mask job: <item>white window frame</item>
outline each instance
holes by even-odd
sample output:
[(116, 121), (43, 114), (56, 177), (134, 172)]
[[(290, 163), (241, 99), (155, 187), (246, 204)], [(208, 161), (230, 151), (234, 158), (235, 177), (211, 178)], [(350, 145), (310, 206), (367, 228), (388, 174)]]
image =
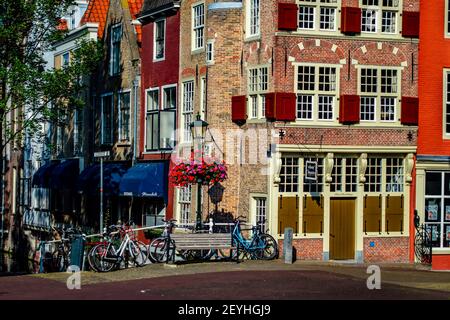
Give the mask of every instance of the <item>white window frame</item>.
[[(340, 18), (341, 0), (336, 0), (332, 3), (320, 2), (323, 0), (297, 0), (296, 2), (298, 6), (298, 14), (297, 19), (298, 31), (304, 32), (337, 33), (339, 29), (337, 28), (340, 24)], [(321, 8), (334, 9), (334, 24), (333, 29), (321, 29), (320, 23), (321, 21)], [(300, 15), (301, 7), (307, 7), (313, 9), (313, 22), (312, 20), (313, 28), (300, 28)]]
[[(401, 17), (403, 10), (403, 0), (392, 0), (394, 3), (398, 1), (398, 6), (383, 6), (383, 0), (367, 0), (370, 1), (378, 1), (378, 5), (364, 5), (363, 2), (365, 0), (359, 0), (359, 6), (362, 10), (361, 21), (361, 34), (365, 35), (386, 36), (400, 36), (401, 24)], [(363, 31), (363, 16), (365, 10), (372, 10), (376, 13), (375, 31)], [(383, 12), (395, 12), (395, 32), (382, 32)]]
[(440, 243), (439, 247), (433, 247), (433, 250), (446, 250), (450, 249), (450, 247), (444, 247), (444, 238), (447, 234), (443, 226), (449, 225), (450, 222), (445, 221), (445, 200), (450, 199), (450, 195), (445, 195), (445, 174), (447, 174), (450, 172), (443, 170), (444, 171), (433, 170), (426, 171), (425, 178), (425, 187), (427, 182), (426, 177), (426, 173), (439, 173), (441, 176), (441, 191), (440, 195), (426, 195), (426, 186), (425, 189), (425, 198), (424, 196), (425, 201), (424, 206), (425, 204), (425, 215), (426, 213), (426, 199), (439, 199), (441, 203), (440, 210), (441, 219), (437, 222), (427, 222), (425, 216), (424, 223), (426, 225), (434, 225), (439, 224), (440, 227), (438, 231), (441, 235)]
[[(357, 93), (362, 101), (363, 98), (368, 97), (375, 98), (375, 111), (374, 120), (363, 120), (361, 116), (360, 124), (366, 123), (387, 125), (398, 124), (400, 123), (399, 118), (399, 108), (401, 96), (402, 83), (401, 82), (402, 78), (402, 74), (403, 68), (401, 67), (382, 66), (362, 65), (357, 65), (357, 74), (358, 78), (357, 83)], [(361, 82), (362, 69), (368, 69), (377, 70), (376, 83), (377, 88), (376, 92), (361, 92)], [(381, 93), (382, 79), (382, 70), (395, 70), (397, 73), (397, 85), (395, 93)], [(394, 109), (394, 120), (381, 120), (381, 99), (385, 97), (393, 98), (395, 102)], [(361, 115), (361, 109), (359, 114)]]
[[(191, 12), (192, 17), (191, 20), (191, 28), (192, 32), (191, 45), (191, 51), (196, 52), (194, 51), (199, 51), (204, 50), (205, 46), (206, 28), (205, 29), (206, 23), (206, 9), (205, 2), (198, 2), (193, 4), (192, 3)], [(196, 17), (196, 8), (200, 6), (204, 7), (203, 8), (203, 24), (195, 25)], [(201, 29), (202, 35), (201, 37), (197, 36), (197, 30), (199, 33)], [(199, 42), (203, 43), (202, 44), (201, 46), (197, 46), (198, 41)]]
[[(265, 96), (268, 92), (270, 82), (269, 73), (269, 65), (259, 65), (257, 66), (249, 67), (247, 71), (247, 84), (248, 90), (248, 110), (249, 120), (265, 119)], [(251, 75), (252, 71), (256, 71), (256, 81), (253, 85), (257, 88), (252, 88)], [(253, 110), (255, 106), (253, 102), (253, 98), (257, 99), (256, 100), (256, 115), (254, 115)], [(264, 68), (265, 70), (266, 82), (261, 80)], [(265, 84), (265, 88), (262, 88), (263, 84)]]
[[(70, 51), (67, 51), (61, 54), (61, 68), (63, 68), (70, 65), (70, 61), (71, 59), (70, 55)], [(65, 56), (67, 56), (67, 61), (65, 61)]]
[[(358, 177), (359, 167), (358, 158), (353, 155), (336, 155), (333, 160), (334, 161), (332, 173), (331, 172), (332, 181), (330, 184), (330, 193), (338, 195), (340, 194), (357, 193), (359, 192), (359, 184)], [(338, 160), (342, 161), (341, 162), (340, 167), (341, 170), (339, 174), (336, 173)], [(350, 167), (355, 169), (355, 172), (347, 173), (347, 168), (351, 168)], [(347, 190), (347, 187), (352, 185), (356, 186), (354, 190)], [(355, 183), (348, 182), (352, 177), (356, 178), (355, 179)], [(335, 178), (339, 176), (340, 178), (340, 182), (335, 181)], [(337, 185), (341, 185), (341, 190), (337, 190)], [(355, 166), (351, 164), (352, 161), (355, 162)], [(336, 188), (334, 192), (332, 188)]]
[[(119, 142), (130, 142), (131, 134), (131, 89), (127, 89), (123, 90), (120, 90), (118, 93), (118, 136)], [(129, 114), (128, 133), (128, 139), (125, 139), (122, 135), (122, 120), (123, 122), (122, 115), (122, 101), (121, 97), (123, 94), (127, 94), (128, 92), (130, 99), (129, 108), (128, 112)]]
[[(262, 230), (261, 230), (263, 233), (268, 231), (269, 226), (269, 198), (267, 194), (252, 193), (250, 196), (251, 200), (251, 221), (252, 225), (256, 225), (259, 220), (260, 217), (262, 216), (265, 218), (265, 222)], [(265, 202), (264, 211), (264, 215), (260, 214), (262, 213), (257, 211), (262, 207), (258, 206), (258, 201), (262, 201), (261, 200)]]
[(445, 0), (445, 4), (444, 21), (445, 25), (444, 26), (444, 37), (446, 38), (450, 38), (450, 0)]
[[(342, 65), (335, 64), (301, 63), (294, 63), (295, 72), (294, 73), (294, 91), (297, 95), (297, 109), (298, 107), (298, 97), (301, 95), (312, 96), (312, 118), (308, 119), (298, 118), (298, 108), (296, 112), (296, 121), (301, 122), (307, 122), (311, 123), (316, 122), (322, 124), (333, 124), (337, 123), (337, 117), (339, 113), (339, 105), (340, 83), (340, 70)], [(335, 88), (331, 91), (319, 91), (319, 72), (320, 68), (334, 68), (336, 71)], [(298, 88), (299, 67), (315, 67), (314, 76), (314, 90), (304, 90), (300, 91)], [(319, 119), (319, 96), (330, 96), (334, 97), (333, 102), (332, 119)]]
[[(166, 40), (167, 28), (166, 30), (167, 25), (166, 20), (165, 18), (160, 18), (162, 19), (155, 20), (154, 24), (153, 37), (153, 60), (154, 62), (163, 61), (165, 60), (166, 46)], [(157, 55), (157, 38), (156, 40), (157, 35), (158, 23), (161, 23), (159, 22), (163, 22), (164, 33), (163, 36), (163, 45), (162, 43), (163, 49), (163, 56), (158, 58)]]
[[(120, 74), (121, 72), (120, 68), (121, 56), (121, 43), (123, 34), (123, 30), (122, 23), (118, 23), (111, 26), (111, 30), (110, 51), (110, 57), (109, 74), (110, 76), (114, 76)], [(114, 50), (114, 46), (117, 42), (119, 47), (117, 61), (118, 65), (117, 68), (118, 68), (117, 72), (115, 72), (114, 67), (115, 58)], [(116, 28), (120, 28), (120, 41), (114, 42), (114, 31)]]
[[(444, 68), (443, 71), (443, 96), (442, 94), (443, 100), (443, 120), (442, 124), (443, 128), (443, 139), (447, 139), (446, 140), (450, 139), (450, 130), (448, 133), (446, 128), (447, 126), (447, 114), (450, 118), (450, 97), (448, 97), (448, 94), (450, 94), (450, 91), (447, 89), (450, 88), (450, 76), (450, 68)], [(448, 124), (450, 127), (450, 120)]]
[(181, 225), (189, 223), (192, 223), (191, 219), (192, 209), (192, 187), (193, 186), (189, 185), (185, 187), (177, 187), (177, 200), (178, 198), (177, 205), (178, 207), (177, 212), (179, 224)]
[[(261, 33), (261, 2), (265, 0), (246, 0), (246, 39), (256, 39), (260, 37)], [(252, 6), (257, 2), (258, 4), (257, 14), (255, 17), (254, 13), (256, 13), (255, 10), (251, 10), (255, 7)], [(255, 19), (258, 23), (254, 24), (253, 23)], [(252, 32), (255, 28), (256, 32)]]
[[(181, 137), (181, 141), (188, 143), (192, 143), (192, 137), (191, 132), (189, 127), (185, 126), (193, 121), (194, 121), (195, 89), (195, 79), (187, 79), (182, 82), (181, 93), (181, 100), (182, 102), (180, 108), (181, 121), (180, 125)], [(192, 85), (192, 98), (191, 105), (189, 110), (186, 109), (187, 104), (186, 97), (186, 87), (188, 83)], [(191, 117), (190, 121), (185, 117)]]
[(207, 103), (207, 80), (206, 76), (202, 76), (200, 79), (200, 113), (201, 119), (206, 121), (206, 115), (207, 109), (206, 111)]
[(210, 40), (207, 40), (206, 47), (206, 62), (209, 66), (210, 65), (214, 64), (214, 54), (215, 40)]
[(83, 139), (82, 135), (83, 133), (83, 129), (84, 119), (79, 120), (80, 114), (82, 118), (83, 116), (83, 109), (75, 108), (73, 115), (73, 146), (74, 154), (81, 153), (82, 153), (82, 143)]
[[(101, 144), (104, 145), (109, 145), (114, 143), (114, 126), (113, 128), (114, 120), (114, 94), (111, 92), (107, 92), (109, 93), (102, 94), (100, 98), (101, 106)], [(104, 98), (108, 96), (111, 96), (111, 130), (110, 135), (111, 133), (111, 141), (109, 142), (105, 142), (105, 134), (104, 130), (105, 130), (104, 105)]]
[[(145, 135), (144, 142), (144, 148), (146, 153), (157, 152), (158, 148), (152, 149), (154, 148), (148, 148), (148, 118), (149, 114), (158, 114), (158, 131), (159, 129), (159, 112), (161, 108), (160, 100), (161, 102), (160, 88), (158, 87), (153, 87), (145, 90), (145, 126), (144, 131)], [(149, 104), (149, 97), (148, 97), (150, 92), (157, 92), (157, 108), (155, 109), (151, 109), (151, 110), (148, 108)]]

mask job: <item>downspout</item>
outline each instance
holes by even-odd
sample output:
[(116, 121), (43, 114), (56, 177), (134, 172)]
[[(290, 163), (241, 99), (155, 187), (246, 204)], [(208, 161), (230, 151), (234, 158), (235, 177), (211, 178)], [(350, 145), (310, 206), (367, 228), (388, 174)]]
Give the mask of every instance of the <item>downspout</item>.
[(137, 122), (138, 102), (137, 98), (139, 83), (139, 75), (133, 80), (134, 100), (134, 108), (133, 133), (134, 137), (133, 138), (133, 152), (132, 165), (134, 165), (136, 161), (137, 157)]

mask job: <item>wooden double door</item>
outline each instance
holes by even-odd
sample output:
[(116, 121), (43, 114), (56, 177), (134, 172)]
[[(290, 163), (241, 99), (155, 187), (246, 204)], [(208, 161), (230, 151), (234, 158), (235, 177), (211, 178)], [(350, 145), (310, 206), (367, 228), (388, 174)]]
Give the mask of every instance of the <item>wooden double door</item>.
[(330, 206), (330, 259), (335, 260), (347, 260), (355, 258), (355, 211), (356, 199), (340, 198), (332, 198)]

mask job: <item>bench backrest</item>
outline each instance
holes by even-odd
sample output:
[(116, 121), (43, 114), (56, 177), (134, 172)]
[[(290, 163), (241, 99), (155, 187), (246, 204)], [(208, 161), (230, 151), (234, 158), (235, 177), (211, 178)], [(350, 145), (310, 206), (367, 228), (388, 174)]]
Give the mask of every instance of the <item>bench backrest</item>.
[(217, 233), (215, 234), (171, 234), (171, 239), (175, 241), (175, 246), (180, 249), (186, 248), (193, 249), (209, 249), (214, 248), (218, 249), (223, 248), (230, 248), (232, 244), (232, 238), (231, 234), (227, 233)]

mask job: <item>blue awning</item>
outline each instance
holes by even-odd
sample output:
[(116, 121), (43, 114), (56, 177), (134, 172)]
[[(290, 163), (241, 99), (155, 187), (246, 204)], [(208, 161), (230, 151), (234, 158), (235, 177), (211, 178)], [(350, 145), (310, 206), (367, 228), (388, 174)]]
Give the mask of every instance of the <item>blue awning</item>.
[(59, 161), (52, 161), (54, 162), (50, 162), (43, 165), (37, 170), (33, 176), (32, 182), (32, 186), (34, 187), (41, 188), (50, 188), (50, 179), (52, 172), (57, 165), (58, 167)]
[[(129, 166), (128, 164), (121, 162), (109, 162), (103, 164), (103, 195), (108, 196), (119, 195), (119, 185), (122, 178)], [(83, 170), (78, 178), (77, 185), (77, 191), (85, 195), (94, 196), (99, 195), (100, 189), (100, 164), (96, 163)]]
[(79, 159), (69, 159), (62, 162), (53, 169), (51, 174), (50, 181), (50, 187), (53, 189), (68, 189), (72, 190), (76, 188), (76, 184), (79, 174)]
[(164, 198), (167, 203), (168, 192), (167, 188), (168, 184), (167, 182), (168, 178), (168, 162), (150, 162), (146, 163), (139, 163), (129, 169), (120, 182), (120, 195), (123, 196), (145, 197), (158, 198)]

